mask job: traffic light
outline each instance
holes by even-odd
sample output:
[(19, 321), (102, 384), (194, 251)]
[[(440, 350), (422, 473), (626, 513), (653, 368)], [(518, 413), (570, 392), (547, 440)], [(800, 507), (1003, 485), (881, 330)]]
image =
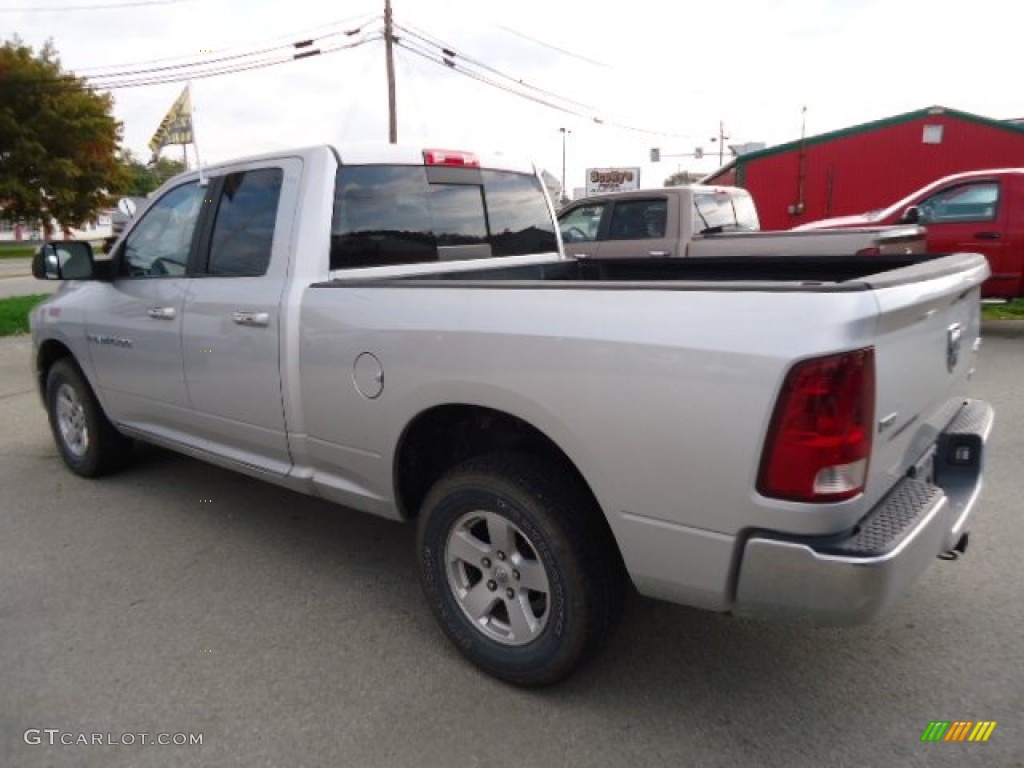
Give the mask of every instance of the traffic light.
[(655, 147), (650, 149), (650, 162), (660, 162), (660, 148)]

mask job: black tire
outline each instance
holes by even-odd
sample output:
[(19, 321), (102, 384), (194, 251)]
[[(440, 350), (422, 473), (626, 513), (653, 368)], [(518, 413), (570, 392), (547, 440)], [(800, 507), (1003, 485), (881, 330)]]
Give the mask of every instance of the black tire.
[(58, 449), (66, 465), (75, 473), (84, 477), (94, 477), (109, 473), (124, 466), (130, 457), (132, 443), (130, 439), (120, 434), (107, 418), (84, 376), (72, 360), (65, 358), (54, 363), (46, 374), (45, 399), (51, 429)]
[(614, 630), (620, 616), (625, 588), (625, 573), (610, 531), (591, 495), (573, 473), (558, 463), (545, 463), (525, 454), (494, 454), (469, 460), (446, 473), (428, 493), (419, 516), (417, 542), (420, 579), (429, 604), (444, 632), (464, 656), (491, 675), (519, 686), (540, 687), (561, 681)]

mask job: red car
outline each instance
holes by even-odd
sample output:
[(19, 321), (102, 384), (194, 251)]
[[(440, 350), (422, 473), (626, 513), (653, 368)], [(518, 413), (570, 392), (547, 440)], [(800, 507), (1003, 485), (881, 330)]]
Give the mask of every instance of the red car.
[(983, 285), (982, 297), (1011, 299), (1024, 296), (1024, 168), (964, 172), (939, 179), (885, 208), (860, 215), (827, 219), (799, 226), (796, 230), (885, 225), (903, 223), (920, 223), (927, 228), (927, 249), (929, 253), (974, 252), (986, 255), (993, 275)]

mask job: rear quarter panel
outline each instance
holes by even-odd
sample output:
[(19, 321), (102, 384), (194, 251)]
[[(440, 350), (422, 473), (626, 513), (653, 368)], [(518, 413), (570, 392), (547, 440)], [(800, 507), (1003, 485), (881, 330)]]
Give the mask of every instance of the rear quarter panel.
[[(865, 507), (862, 498), (823, 509), (764, 500), (753, 491), (765, 432), (781, 380), (794, 359), (869, 345), (876, 330), (877, 300), (867, 291), (839, 293), (672, 290), (418, 288), (352, 286), (310, 289), (303, 295), (301, 373), (310, 451), (318, 481), (351, 506), (384, 513), (394, 508), (394, 455), (403, 430), (419, 414), (435, 406), (453, 403), (479, 405), (512, 414), (536, 427), (562, 448), (590, 484), (617, 538), (634, 581), (644, 593), (712, 608), (724, 606), (735, 537), (752, 526), (823, 533), (850, 527)], [(381, 365), (383, 389), (374, 400), (359, 393), (354, 383), (356, 359), (371, 353)]]

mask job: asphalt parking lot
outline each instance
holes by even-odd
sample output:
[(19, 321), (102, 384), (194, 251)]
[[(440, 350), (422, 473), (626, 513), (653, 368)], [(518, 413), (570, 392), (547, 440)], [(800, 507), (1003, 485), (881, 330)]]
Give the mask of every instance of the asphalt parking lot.
[[(973, 521), (970, 550), (960, 562), (937, 562), (892, 613), (875, 624), (839, 631), (743, 621), (635, 598), (615, 639), (596, 660), (559, 688), (524, 692), (489, 679), (461, 660), (434, 625), (414, 577), (412, 529), (351, 512), (162, 451), (142, 450), (133, 469), (98, 482), (79, 479), (62, 468), (29, 373), (30, 342), (24, 337), (0, 340), (0, 767), (49, 766), (494, 766), (1024, 766), (1024, 518), (1018, 505), (1024, 493), (1024, 324), (988, 326), (973, 394), (991, 401), (997, 410), (983, 501)], [(934, 720), (997, 721), (988, 743), (921, 743), (922, 731)], [(202, 745), (142, 745), (139, 734), (201, 734)], [(136, 743), (60, 745), (93, 734)]]

